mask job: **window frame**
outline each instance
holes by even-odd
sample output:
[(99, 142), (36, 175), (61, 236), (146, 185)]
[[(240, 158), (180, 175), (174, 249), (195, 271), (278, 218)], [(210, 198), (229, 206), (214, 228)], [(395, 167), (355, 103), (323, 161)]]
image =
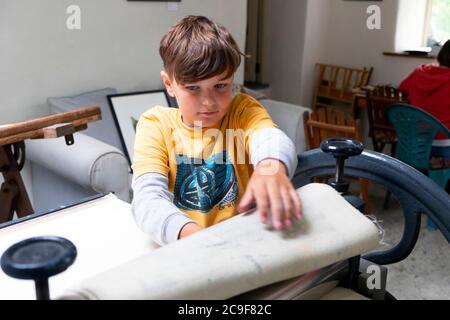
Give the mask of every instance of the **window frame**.
[(423, 34), (422, 39), (422, 43), (424, 47), (426, 47), (428, 43), (428, 36), (430, 28), (431, 19), (432, 11), (433, 0), (427, 0), (427, 4), (425, 16), (425, 21)]

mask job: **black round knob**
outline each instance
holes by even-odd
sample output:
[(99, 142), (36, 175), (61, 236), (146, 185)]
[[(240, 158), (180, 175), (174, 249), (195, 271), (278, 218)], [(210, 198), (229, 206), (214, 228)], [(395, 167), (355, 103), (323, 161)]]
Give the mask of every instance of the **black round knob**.
[(362, 154), (364, 148), (361, 142), (349, 139), (339, 138), (334, 139), (329, 139), (321, 142), (320, 146), (323, 152), (330, 153), (336, 157), (344, 157), (346, 158)]
[(322, 151), (326, 153), (330, 153), (336, 160), (336, 170), (334, 179), (329, 179), (328, 184), (333, 187), (336, 191), (340, 192), (343, 197), (356, 208), (362, 212), (363, 212), (365, 206), (364, 202), (357, 197), (349, 193), (349, 183), (344, 180), (344, 174), (345, 160), (350, 157), (360, 155), (363, 151), (364, 148), (361, 142), (349, 139), (339, 138), (335, 138), (322, 141), (320, 146)]
[(43, 236), (28, 239), (18, 242), (7, 249), (2, 256), (0, 261), (2, 270), (7, 274), (12, 277), (20, 279), (33, 279), (36, 283), (36, 291), (38, 299), (49, 299), (48, 278), (62, 272), (72, 265), (77, 255), (77, 250), (73, 243), (66, 239), (60, 237), (50, 236)]

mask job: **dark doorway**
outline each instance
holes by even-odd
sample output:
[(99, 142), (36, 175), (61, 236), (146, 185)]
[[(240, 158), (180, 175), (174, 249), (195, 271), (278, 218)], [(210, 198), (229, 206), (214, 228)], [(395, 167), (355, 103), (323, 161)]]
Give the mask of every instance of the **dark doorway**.
[(250, 57), (246, 59), (245, 70), (244, 85), (252, 89), (263, 89), (268, 87), (267, 70), (267, 64), (265, 61), (267, 54), (265, 44), (266, 32), (265, 28), (266, 12), (266, 0), (248, 0), (247, 19), (246, 52)]

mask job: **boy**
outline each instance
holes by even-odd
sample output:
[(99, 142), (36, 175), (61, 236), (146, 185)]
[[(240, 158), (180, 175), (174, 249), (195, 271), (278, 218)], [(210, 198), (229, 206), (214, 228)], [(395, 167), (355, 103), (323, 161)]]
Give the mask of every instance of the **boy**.
[(301, 219), (301, 202), (289, 178), (293, 176), (297, 163), (295, 148), (291, 140), (275, 126), (267, 112), (255, 99), (243, 94), (233, 97), (232, 87), (234, 74), (240, 65), (242, 54), (233, 38), (225, 28), (204, 17), (188, 16), (171, 28), (161, 41), (160, 52), (164, 65), (161, 77), (169, 95), (177, 99), (179, 109), (172, 108), (154, 107), (142, 115), (137, 125), (133, 169), (133, 184), (134, 196), (132, 212), (139, 227), (161, 245), (170, 243), (252, 208), (256, 201), (263, 223), (272, 223), (276, 229), (290, 228), (293, 218)]

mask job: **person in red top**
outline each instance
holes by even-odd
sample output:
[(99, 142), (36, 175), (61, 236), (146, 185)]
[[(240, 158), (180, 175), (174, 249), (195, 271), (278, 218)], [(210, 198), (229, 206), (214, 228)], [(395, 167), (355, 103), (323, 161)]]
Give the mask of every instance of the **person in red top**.
[[(438, 65), (432, 64), (428, 64), (422, 65), (415, 69), (407, 78), (403, 80), (399, 87), (400, 91), (408, 95), (409, 103), (420, 108), (429, 113), (442, 122), (446, 127), (450, 129), (450, 40), (448, 40), (441, 49), (437, 57)], [(439, 133), (433, 143), (433, 147), (431, 153), (432, 157), (443, 158), (450, 162), (450, 139), (441, 133)]]

